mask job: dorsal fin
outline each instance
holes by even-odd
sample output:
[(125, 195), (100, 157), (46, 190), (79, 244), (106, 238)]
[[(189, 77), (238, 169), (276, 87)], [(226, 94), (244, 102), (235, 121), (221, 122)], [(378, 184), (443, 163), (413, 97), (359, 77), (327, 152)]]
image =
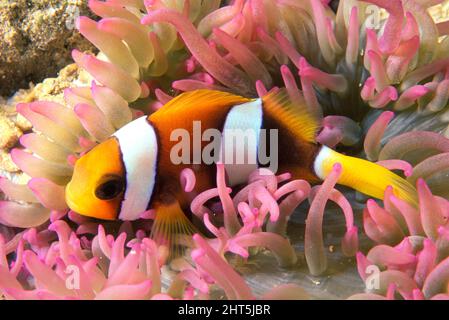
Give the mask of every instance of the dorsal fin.
[(226, 106), (242, 104), (250, 101), (250, 99), (246, 98), (226, 92), (204, 89), (186, 92), (174, 98), (149, 117), (153, 120), (159, 117), (164, 117), (172, 115), (179, 117), (179, 112), (185, 112), (194, 109), (205, 113), (212, 112), (219, 106)]
[(288, 93), (285, 88), (276, 91), (268, 94), (262, 98), (264, 105), (264, 110), (270, 113), (271, 116), (277, 119), (280, 123), (284, 124), (287, 129), (291, 131), (300, 138), (308, 142), (316, 143), (316, 135), (320, 125), (318, 119), (313, 115), (310, 112), (305, 104), (292, 103)]

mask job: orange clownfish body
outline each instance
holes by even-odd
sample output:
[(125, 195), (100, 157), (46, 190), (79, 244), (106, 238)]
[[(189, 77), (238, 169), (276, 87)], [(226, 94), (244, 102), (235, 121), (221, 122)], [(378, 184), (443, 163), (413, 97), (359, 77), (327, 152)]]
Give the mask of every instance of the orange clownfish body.
[[(181, 94), (150, 116), (137, 119), (118, 130), (111, 138), (93, 148), (76, 162), (73, 177), (66, 189), (66, 197), (69, 207), (80, 214), (105, 220), (134, 220), (139, 218), (141, 213), (151, 208), (156, 209), (156, 218), (153, 230), (155, 237), (166, 237), (167, 229), (179, 232), (192, 232), (193, 228), (181, 209), (189, 206), (179, 185), (179, 175), (184, 168), (191, 168), (197, 176), (196, 193), (215, 187), (216, 166), (212, 163), (193, 161), (189, 163), (173, 161), (173, 150), (177, 148), (179, 136), (173, 133), (181, 129), (192, 137), (188, 150), (195, 153), (195, 126), (199, 122), (201, 134), (206, 134), (211, 129), (220, 130), (226, 141), (226, 133), (231, 129), (249, 130), (256, 133), (257, 139), (245, 142), (245, 151), (257, 156), (262, 142), (261, 130), (276, 130), (277, 140), (277, 170), (283, 172), (289, 171), (294, 179), (304, 179), (312, 183), (320, 182), (328, 175), (335, 163), (341, 163), (344, 170), (338, 182), (361, 192), (382, 199), (385, 188), (391, 185), (398, 196), (412, 203), (416, 202), (415, 189), (403, 179), (383, 167), (364, 160), (346, 156), (316, 142), (315, 137), (320, 124), (307, 110), (306, 106), (292, 104), (284, 89), (258, 99), (249, 99), (228, 93), (209, 90), (199, 90)], [(260, 160), (253, 163), (225, 163), (229, 185), (235, 185), (245, 182), (250, 172), (260, 167)], [(199, 148), (200, 154), (209, 144), (201, 140)]]

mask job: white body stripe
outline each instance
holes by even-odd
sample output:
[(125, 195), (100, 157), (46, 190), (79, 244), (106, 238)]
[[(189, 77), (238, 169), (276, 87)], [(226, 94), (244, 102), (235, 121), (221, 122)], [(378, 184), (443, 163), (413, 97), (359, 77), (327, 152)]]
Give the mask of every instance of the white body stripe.
[[(262, 108), (262, 100), (258, 99), (241, 105), (234, 106), (228, 114), (226, 119), (222, 134), (222, 143), (220, 157), (220, 161), (225, 164), (225, 168), (227, 173), (230, 185), (234, 185), (246, 182), (250, 173), (258, 168), (258, 164), (257, 159), (263, 113)], [(244, 162), (238, 160), (240, 159), (244, 160)]]
[(314, 164), (314, 169), (315, 173), (320, 179), (324, 180), (326, 177), (326, 175), (324, 171), (324, 161), (328, 160), (331, 155), (332, 155), (333, 151), (333, 150), (328, 147), (324, 145), (323, 145), (321, 149), (315, 159)]
[(156, 175), (158, 145), (154, 128), (147, 122), (146, 115), (126, 125), (117, 131), (114, 136), (118, 139), (126, 172), (126, 189), (119, 216), (120, 220), (134, 220), (138, 219), (141, 213), (145, 211), (150, 200), (154, 188)]

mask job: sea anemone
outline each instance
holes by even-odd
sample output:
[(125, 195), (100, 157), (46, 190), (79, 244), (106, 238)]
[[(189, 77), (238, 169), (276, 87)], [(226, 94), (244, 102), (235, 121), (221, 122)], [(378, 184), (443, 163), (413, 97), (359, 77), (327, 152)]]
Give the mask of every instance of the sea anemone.
[(392, 299), (397, 298), (421, 300), (426, 299), (449, 299), (449, 292), (447, 286), (449, 279), (447, 268), (449, 261), (449, 242), (448, 234), (449, 202), (443, 198), (433, 195), (424, 180), (419, 179), (417, 183), (419, 198), (419, 209), (415, 208), (391, 194), (391, 190), (387, 190), (384, 202), (384, 209), (371, 200), (368, 204), (364, 214), (364, 225), (366, 234), (377, 244), (364, 256), (361, 252), (357, 253), (357, 262), (359, 273), (367, 286), (367, 293), (354, 295), (349, 299)]
[[(157, 246), (154, 240), (137, 236), (126, 243), (127, 233), (122, 233), (116, 238), (110, 235), (106, 235), (104, 229), (100, 226), (96, 237), (91, 241), (76, 236), (65, 222), (60, 220), (51, 224), (48, 229), (57, 233), (56, 241), (44, 231), (39, 232), (30, 228), (16, 244), (15, 260), (8, 264), (7, 255), (14, 250), (10, 243), (5, 244), (3, 237), (0, 238), (0, 292), (6, 299), (114, 299), (125, 299), (129, 300), (142, 299), (204, 299), (210, 297), (211, 286), (215, 284), (222, 288), (227, 299), (255, 299), (254, 295), (241, 276), (198, 234), (193, 237), (197, 248), (192, 253), (193, 265), (185, 261), (177, 263), (179, 271), (172, 279), (171, 285), (162, 292), (161, 275), (167, 251)], [(283, 285), (268, 292), (260, 298), (304, 299), (308, 297), (302, 289), (294, 285)], [(30, 248), (24, 250), (25, 245)]]
[[(243, 226), (238, 222), (235, 211), (224, 182), (224, 166), (220, 165), (216, 189), (209, 190), (198, 196), (192, 203), (195, 213), (202, 216), (205, 227), (217, 238), (209, 240), (198, 234), (193, 235), (194, 242), (189, 259), (179, 258), (172, 261), (170, 265), (177, 272), (171, 276), (171, 284), (163, 290), (161, 282), (162, 273), (169, 254), (167, 247), (158, 245), (146, 235), (145, 224), (136, 231), (127, 221), (122, 224), (116, 238), (107, 234), (102, 224), (96, 225), (73, 212), (69, 213), (70, 223), (79, 224), (75, 233), (68, 223), (58, 218), (45, 228), (31, 228), (18, 234), (8, 241), (0, 236), (0, 292), (9, 299), (203, 299), (211, 297), (213, 284), (219, 286), (227, 299), (252, 299), (256, 298), (245, 281), (226, 260), (225, 253), (230, 252), (247, 259), (249, 248), (268, 248), (275, 256), (282, 267), (288, 267), (297, 263), (297, 257), (287, 238), (279, 233), (261, 230), (267, 209), (266, 205), (270, 205), (270, 211), (283, 215), (284, 220), (278, 216), (270, 219), (274, 229), (283, 230), (276, 222), (283, 224), (295, 206), (290, 202), (302, 201), (310, 188), (305, 181), (293, 181), (283, 189), (272, 190), (278, 197), (288, 195), (280, 207), (263, 184), (271, 180), (269, 185), (276, 187), (277, 181), (286, 178), (272, 176), (267, 180), (266, 176), (253, 175), (254, 182), (238, 195), (239, 201), (238, 206)], [(216, 228), (211, 222), (203, 202), (213, 196), (219, 196), (223, 203), (230, 202), (224, 214), (224, 220), (235, 220), (226, 228)], [(308, 299), (306, 292), (295, 284), (286, 284), (274, 288), (259, 298), (268, 299)], [(192, 189), (195, 183), (193, 171), (183, 173), (181, 177), (187, 191)], [(242, 200), (254, 195), (261, 207), (254, 207)], [(303, 188), (295, 188), (294, 184), (302, 184)], [(13, 253), (16, 260), (7, 259)], [(231, 231), (235, 226), (238, 230), (235, 234)], [(152, 214), (146, 213), (144, 217), (149, 218)]]
[[(261, 96), (271, 90), (285, 86), (292, 100), (307, 105), (311, 113), (322, 120), (322, 129), (316, 138), (319, 142), (368, 159), (393, 170), (400, 170), (420, 191), (420, 208), (399, 209), (390, 191), (386, 189), (385, 210), (373, 200), (368, 200), (364, 214), (364, 231), (373, 241), (392, 248), (412, 236), (425, 236), (436, 242), (441, 228), (446, 208), (449, 140), (444, 137), (448, 134), (449, 43), (447, 22), (435, 22), (431, 14), (443, 1), (392, 0), (340, 1), (335, 13), (328, 1), (254, 0), (216, 1), (114, 0), (100, 1), (90, 0), (89, 7), (100, 19), (95, 21), (83, 16), (77, 20), (77, 29), (100, 50), (97, 55), (74, 51), (73, 60), (87, 73), (64, 92), (65, 104), (43, 101), (19, 104), (16, 110), (32, 123), (33, 131), (20, 138), (20, 147), (11, 150), (12, 160), (31, 178), (25, 186), (4, 178), (0, 179), (0, 188), (8, 199), (0, 202), (0, 222), (7, 227), (4, 232), (7, 244), (17, 243), (18, 235), (35, 233), (34, 242), (45, 243), (22, 255), (28, 273), (35, 277), (45, 269), (28, 270), (36, 254), (45, 260), (55, 238), (52, 226), (70, 222), (64, 228), (76, 226), (78, 233), (100, 234), (97, 223), (69, 211), (64, 200), (64, 187), (70, 178), (76, 159), (94, 145), (106, 139), (116, 130), (138, 116), (151, 113), (183, 91), (205, 88), (227, 91), (250, 97)], [(326, 271), (326, 257), (323, 247), (322, 223), (327, 201), (335, 202), (343, 210), (347, 231), (342, 241), (342, 251), (350, 257), (358, 251), (358, 233), (353, 218), (352, 205), (341, 192), (334, 188), (342, 167), (336, 165), (328, 179), (320, 186), (311, 187), (304, 181), (287, 181), (286, 176), (272, 174), (263, 179), (255, 172), (244, 188), (232, 200), (225, 185), (223, 169), (218, 170), (216, 189), (205, 191), (192, 202), (192, 211), (217, 239), (207, 242), (199, 235), (193, 237), (197, 247), (191, 255), (199, 270), (194, 275), (212, 272), (218, 260), (210, 256), (210, 247), (222, 258), (227, 251), (248, 258), (248, 247), (268, 247), (283, 265), (294, 263), (294, 253), (285, 236), (286, 224), (294, 209), (308, 197), (311, 203), (305, 229), (305, 255), (310, 272), (316, 276)], [(7, 267), (3, 270), (18, 294), (25, 294), (15, 279), (20, 267)], [(147, 297), (152, 285), (144, 280), (137, 282), (130, 280), (119, 285), (138, 285), (135, 289)], [(247, 288), (223, 288), (230, 298), (249, 297)], [(218, 199), (222, 214), (212, 216), (216, 208), (207, 208), (204, 203), (211, 198)], [(29, 297), (40, 292), (58, 296), (52, 289), (36, 287)], [(192, 174), (186, 173), (182, 178), (192, 184)], [(38, 228), (39, 232), (23, 231), (16, 228)], [(76, 262), (84, 266), (87, 262), (77, 255)], [(21, 264), (22, 254), (17, 253), (17, 265)], [(437, 200), (428, 202), (432, 191)], [(130, 223), (120, 226), (129, 230)], [(96, 269), (95, 262), (87, 265)], [(110, 245), (119, 239), (111, 238)]]

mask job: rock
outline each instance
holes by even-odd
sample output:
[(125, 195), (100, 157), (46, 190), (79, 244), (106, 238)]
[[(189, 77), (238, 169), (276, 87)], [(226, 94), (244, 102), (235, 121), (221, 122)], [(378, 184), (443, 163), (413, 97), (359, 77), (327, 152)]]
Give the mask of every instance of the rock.
[(1, 131), (0, 140), (0, 149), (8, 149), (14, 146), (17, 142), (22, 133), (21, 129), (18, 127), (16, 125), (13, 121), (4, 115), (0, 115), (0, 133)]
[(82, 51), (87, 50), (93, 50), (92, 45), (79, 34), (75, 27), (75, 19), (80, 15), (92, 15), (86, 6), (87, 1), (79, 0), (14, 0), (0, 0), (0, 59), (0, 95), (8, 96), (20, 88), (27, 88), (30, 82), (37, 83), (48, 77), (55, 76), (57, 71), (71, 62), (71, 50), (76, 48)]
[(0, 149), (0, 172), (2, 172), (15, 173), (20, 171), (18, 167), (16, 166), (12, 160), (10, 155), (7, 150)]
[(46, 78), (43, 82), (31, 87), (30, 89), (23, 89), (14, 94), (11, 98), (6, 101), (0, 97), (0, 176), (6, 176), (9, 178), (13, 177), (15, 181), (21, 180), (26, 181), (25, 177), (20, 171), (18, 167), (13, 163), (9, 154), (10, 149), (18, 145), (18, 140), (23, 133), (28, 132), (32, 129), (31, 123), (21, 115), (16, 112), (16, 105), (21, 102), (44, 101), (52, 101), (64, 104), (63, 91), (69, 87), (73, 87), (75, 82), (82, 85), (88, 85), (79, 79), (82, 73), (75, 64), (71, 64), (60, 70), (57, 78)]
[(57, 77), (53, 78), (48, 78), (37, 84), (29, 90), (22, 90), (15, 94), (11, 102), (14, 105), (20, 102), (45, 101), (51, 101), (65, 104), (63, 94), (65, 89), (71, 87), (75, 86), (74, 82), (79, 82), (78, 79), (80, 76), (81, 71), (76, 64), (69, 64), (69, 65), (60, 70)]

